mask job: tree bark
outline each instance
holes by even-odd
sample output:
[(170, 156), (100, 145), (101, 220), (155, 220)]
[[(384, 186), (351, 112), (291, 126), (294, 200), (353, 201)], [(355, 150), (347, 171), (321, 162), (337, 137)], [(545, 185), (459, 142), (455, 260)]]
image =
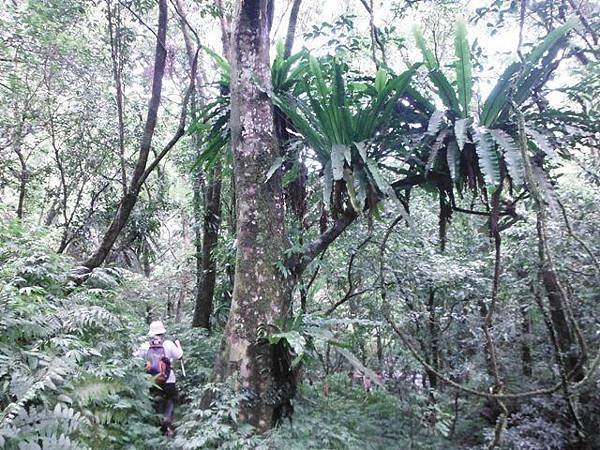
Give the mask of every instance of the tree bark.
[[(427, 305), (428, 319), (430, 360), (429, 362), (436, 371), (439, 371), (439, 327), (435, 307), (435, 289), (431, 287), (429, 291), (428, 301)], [(438, 381), (436, 373), (432, 371), (426, 370), (430, 386), (433, 389), (437, 389), (438, 385)]]
[[(114, 17), (113, 8), (110, 0), (106, 0), (108, 28), (111, 48), (111, 55), (113, 74), (115, 85), (116, 94), (115, 99), (117, 107), (119, 143), (119, 154), (120, 158), (121, 182), (124, 196), (127, 192), (126, 162), (125, 159), (125, 135), (124, 112), (124, 96), (122, 82), (123, 56), (123, 45), (121, 37), (122, 29), (120, 15), (120, 4), (115, 7), (116, 17)], [(116, 24), (112, 22), (115, 20)]]
[(199, 278), (199, 282), (197, 288), (195, 309), (192, 324), (193, 327), (201, 327), (210, 329), (210, 318), (213, 308), (213, 302), (216, 280), (216, 258), (214, 253), (217, 247), (221, 215), (221, 169), (220, 164), (217, 164), (209, 175), (210, 177), (206, 192), (205, 210), (203, 223), (201, 268), (198, 274)]
[(223, 338), (221, 351), (217, 355), (214, 371), (215, 381), (222, 381), (233, 376), (236, 381), (236, 389), (246, 395), (240, 409), (240, 419), (264, 431), (272, 427), (291, 406), (289, 400), (293, 396), (295, 387), (288, 377), (289, 367), (281, 367), (282, 355), (258, 333), (259, 329), (286, 318), (289, 307), (289, 285), (276, 266), (283, 258), (285, 248), (284, 201), (280, 175), (276, 174), (265, 183), (266, 174), (278, 154), (275, 142), (272, 105), (267, 94), (260, 86), (268, 88), (271, 84), (269, 56), (269, 39), (273, 2), (268, 0), (245, 0), (238, 4), (232, 38), (231, 127), (234, 164), (237, 222), (237, 247), (235, 282), (231, 309)]
[[(13, 135), (12, 149), (19, 159), (20, 168), (19, 177), (19, 192), (18, 203), (16, 213), (17, 218), (22, 219), (24, 216), (24, 209), (26, 194), (27, 184), (29, 180), (29, 173), (26, 159), (21, 149), (23, 138), (23, 121), (19, 118), (18, 124), (15, 128)], [(14, 116), (18, 116), (16, 112)]]
[(522, 324), (521, 328), (522, 334), (521, 352), (522, 372), (525, 377), (532, 377), (533, 372), (532, 368), (533, 364), (533, 359), (530, 344), (529, 344), (531, 332), (531, 320), (528, 309), (522, 304), (520, 308)]

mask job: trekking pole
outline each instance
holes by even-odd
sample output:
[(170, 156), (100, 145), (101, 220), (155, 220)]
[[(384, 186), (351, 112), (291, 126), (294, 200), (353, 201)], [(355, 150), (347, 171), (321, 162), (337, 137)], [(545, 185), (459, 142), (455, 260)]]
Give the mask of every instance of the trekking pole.
[[(184, 377), (186, 377), (186, 373), (185, 368), (183, 357), (181, 358), (180, 359), (180, 363), (182, 371), (183, 378)], [(176, 345), (178, 345), (180, 348), (181, 346), (177, 344), (179, 342), (178, 339)]]
[(184, 362), (183, 358), (181, 358), (180, 361), (182, 372), (183, 377), (186, 377), (186, 374)]

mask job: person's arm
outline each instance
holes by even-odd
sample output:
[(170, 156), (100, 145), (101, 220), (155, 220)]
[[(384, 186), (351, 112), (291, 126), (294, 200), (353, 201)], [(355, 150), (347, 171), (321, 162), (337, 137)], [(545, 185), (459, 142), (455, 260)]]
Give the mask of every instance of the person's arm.
[(183, 352), (180, 341), (177, 338), (174, 343), (171, 341), (165, 341), (165, 348), (168, 344), (168, 353), (169, 351), (168, 357), (175, 360), (181, 359)]

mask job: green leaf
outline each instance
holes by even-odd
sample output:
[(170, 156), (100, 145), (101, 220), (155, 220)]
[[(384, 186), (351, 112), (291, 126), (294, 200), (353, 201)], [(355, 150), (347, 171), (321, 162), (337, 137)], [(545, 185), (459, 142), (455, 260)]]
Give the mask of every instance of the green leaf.
[(479, 159), (479, 164), (485, 180), (488, 185), (496, 186), (500, 180), (500, 175), (498, 155), (490, 138), (488, 130), (482, 127), (475, 130), (476, 151)]
[(459, 114), (459, 104), (455, 93), (451, 85), (446, 77), (439, 69), (439, 64), (433, 53), (429, 49), (425, 40), (420, 30), (415, 29), (414, 32), (415, 41), (423, 56), (425, 64), (429, 71), (429, 77), (435, 86), (439, 96), (447, 108)]
[(507, 98), (512, 87), (514, 78), (518, 73), (519, 77), (514, 86), (518, 92), (515, 96), (515, 100), (518, 103), (523, 101), (529, 97), (529, 90), (542, 78), (543, 73), (553, 69), (549, 63), (538, 72), (540, 73), (534, 73), (535, 68), (546, 53), (550, 52), (556, 46), (560, 44), (559, 40), (569, 32), (577, 23), (577, 18), (571, 18), (565, 24), (549, 33), (537, 47), (526, 57), (524, 67), (519, 63), (514, 63), (507, 67), (507, 68), (486, 100), (480, 118), (480, 123), (486, 127), (491, 127), (499, 117), (502, 111), (508, 109)]
[(504, 160), (511, 178), (516, 185), (522, 185), (524, 181), (524, 166), (521, 152), (513, 138), (502, 130), (497, 129), (488, 130), (493, 139), (502, 149), (504, 153)]
[(230, 71), (231, 73), (230, 65), (227, 60), (208, 47), (203, 45), (201, 47), (206, 53), (210, 55), (220, 68), (222, 73), (222, 76), (225, 81), (229, 82), (230, 78)]
[(375, 88), (378, 94), (382, 93), (387, 83), (388, 74), (386, 70), (384, 68), (380, 68), (377, 72), (376, 74), (375, 81)]
[(570, 31), (577, 25), (578, 21), (577, 17), (573, 16), (561, 26), (551, 31), (536, 48), (529, 53), (525, 60), (526, 64), (530, 67), (538, 63), (545, 53), (551, 50), (551, 49), (558, 41), (560, 39)]
[(513, 63), (507, 67), (499, 79), (496, 85), (485, 101), (480, 118), (480, 123), (486, 127), (490, 127), (493, 125), (504, 106), (506, 105), (508, 92), (515, 76), (519, 70), (521, 66), (519, 63)]
[(463, 20), (459, 20), (456, 25), (455, 36), (455, 48), (456, 58), (455, 65), (457, 78), (458, 96), (462, 111), (462, 117), (468, 117), (469, 113), (472, 91), (472, 76), (471, 57), (470, 50), (466, 34), (466, 28)]
[(414, 28), (413, 32), (416, 44), (422, 53), (424, 60), (425, 64), (429, 71), (433, 71), (438, 69), (439, 65), (437, 60), (434, 55), (429, 49), (422, 33), (419, 28)]
[(328, 90), (324, 80), (320, 65), (317, 59), (313, 56), (309, 54), (309, 66), (312, 73), (315, 78), (316, 87), (322, 99), (325, 103), (328, 99)]
[(333, 180), (337, 181), (343, 179), (345, 155), (344, 155), (348, 147), (344, 145), (340, 144), (333, 144), (331, 152), (331, 165), (333, 176)]
[(291, 348), (295, 355), (300, 355), (303, 353), (306, 346), (306, 338), (297, 331), (293, 330), (288, 332), (278, 333), (272, 335), (268, 337), (270, 344), (277, 344), (280, 340), (284, 340), (289, 346)]

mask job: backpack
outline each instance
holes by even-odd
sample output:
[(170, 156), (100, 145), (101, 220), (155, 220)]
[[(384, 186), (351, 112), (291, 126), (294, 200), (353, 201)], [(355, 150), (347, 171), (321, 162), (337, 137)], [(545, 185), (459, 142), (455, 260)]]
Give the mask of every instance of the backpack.
[(166, 356), (162, 338), (157, 336), (151, 339), (149, 348), (146, 354), (146, 373), (154, 375), (156, 383), (160, 385), (164, 385), (168, 379), (171, 372), (171, 360)]

